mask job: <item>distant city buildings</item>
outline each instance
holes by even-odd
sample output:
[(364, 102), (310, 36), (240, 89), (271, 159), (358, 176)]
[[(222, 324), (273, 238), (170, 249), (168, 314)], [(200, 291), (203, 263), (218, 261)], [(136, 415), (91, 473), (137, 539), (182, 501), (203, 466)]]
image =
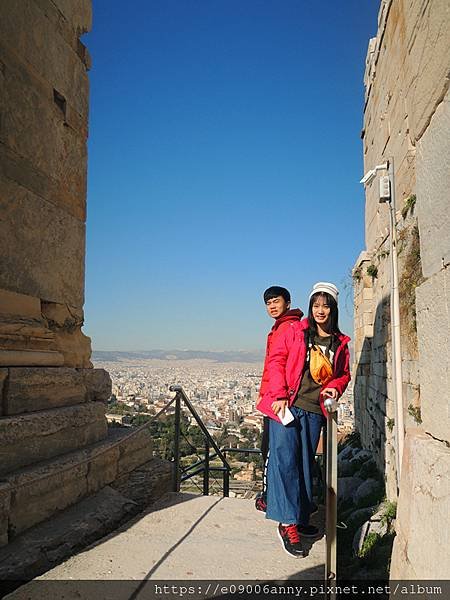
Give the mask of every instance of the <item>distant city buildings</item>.
[[(211, 361), (169, 361), (141, 359), (140, 361), (134, 360), (132, 365), (122, 362), (96, 362), (95, 366), (107, 369), (111, 376), (113, 384), (111, 400), (134, 412), (153, 415), (160, 411), (174, 395), (169, 389), (170, 385), (177, 384), (182, 386), (205, 424), (212, 431), (217, 431), (227, 425), (229, 432), (238, 432), (243, 428), (253, 428), (259, 432), (263, 429), (263, 415), (255, 408), (262, 372), (262, 364), (232, 363), (211, 363)], [(353, 387), (351, 382), (339, 403), (338, 414), (338, 428), (341, 433), (352, 431), (354, 423), (353, 394)]]

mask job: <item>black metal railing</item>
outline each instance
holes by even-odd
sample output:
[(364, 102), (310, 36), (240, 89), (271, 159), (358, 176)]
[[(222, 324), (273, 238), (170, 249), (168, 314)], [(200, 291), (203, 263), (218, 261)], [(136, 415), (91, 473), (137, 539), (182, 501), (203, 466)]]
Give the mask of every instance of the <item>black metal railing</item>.
[[(177, 394), (157, 416), (166, 410), (175, 401), (175, 414), (174, 491), (180, 491), (180, 483), (203, 472), (203, 494), (208, 496), (210, 472), (218, 471), (223, 473), (223, 496), (228, 498), (231, 468), (227, 460), (227, 453), (262, 454), (261, 450), (257, 448), (239, 448), (227, 447), (219, 448), (180, 385), (172, 385), (169, 389)], [(325, 482), (321, 476), (324, 487), (326, 514), (326, 545), (325, 578), (328, 582), (336, 582), (336, 573), (337, 479), (337, 418), (336, 413), (330, 413), (327, 418), (326, 436), (325, 440), (326, 452), (322, 459), (326, 459), (320, 468), (326, 472)], [(186, 405), (202, 432), (205, 440), (204, 451), (204, 458), (180, 470), (181, 402)], [(210, 461), (218, 456), (223, 466), (210, 465)]]
[[(221, 472), (223, 476), (223, 497), (229, 497), (229, 481), (231, 468), (223, 454), (212, 437), (192, 404), (181, 386), (177, 385), (171, 385), (169, 390), (176, 393), (175, 400), (175, 428), (174, 451), (174, 475), (173, 490), (177, 492), (181, 489), (179, 484), (203, 472), (203, 495), (209, 495), (210, 479), (211, 472)], [(205, 442), (204, 447), (204, 458), (180, 470), (181, 403), (183, 402), (193, 417), (203, 434)], [(211, 459), (218, 457), (223, 465), (219, 466), (209, 464)], [(211, 455), (211, 448), (213, 451)]]
[[(255, 454), (261, 454), (261, 450), (257, 448), (233, 448), (227, 447), (220, 449), (211, 435), (189, 399), (183, 389), (181, 385), (172, 385), (169, 389), (177, 394), (171, 402), (175, 401), (175, 427), (174, 450), (174, 472), (173, 491), (179, 492), (182, 483), (201, 473), (203, 474), (203, 486), (202, 491), (203, 495), (209, 495), (210, 489), (210, 479), (211, 473), (216, 472), (222, 473), (223, 479), (223, 496), (228, 498), (230, 489), (230, 476), (231, 468), (226, 458), (227, 453), (242, 453), (246, 455)], [(189, 465), (181, 468), (180, 440), (181, 434), (181, 409), (182, 401), (194, 418), (204, 437), (204, 457)], [(210, 464), (213, 459), (220, 459), (221, 465)]]

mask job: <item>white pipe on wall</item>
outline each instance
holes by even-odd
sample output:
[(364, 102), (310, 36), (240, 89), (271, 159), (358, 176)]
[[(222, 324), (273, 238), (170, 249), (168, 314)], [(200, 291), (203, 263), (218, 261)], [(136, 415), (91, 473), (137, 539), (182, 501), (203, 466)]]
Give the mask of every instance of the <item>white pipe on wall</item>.
[(404, 442), (403, 394), (402, 361), (400, 326), (400, 313), (399, 290), (396, 221), (395, 188), (394, 163), (393, 158), (389, 159), (389, 174), (391, 191), (389, 204), (390, 224), (391, 279), (391, 322), (392, 344), (392, 373), (395, 403), (396, 413), (396, 420), (397, 472), (397, 482), (399, 487), (400, 482)]

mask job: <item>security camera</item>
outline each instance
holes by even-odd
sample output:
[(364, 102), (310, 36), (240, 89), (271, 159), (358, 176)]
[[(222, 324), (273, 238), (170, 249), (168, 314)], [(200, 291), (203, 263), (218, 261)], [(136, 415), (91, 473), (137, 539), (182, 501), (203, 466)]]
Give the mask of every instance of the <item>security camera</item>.
[(372, 169), (368, 171), (360, 181), (360, 183), (364, 185), (368, 184), (372, 181), (376, 174), (376, 169)]

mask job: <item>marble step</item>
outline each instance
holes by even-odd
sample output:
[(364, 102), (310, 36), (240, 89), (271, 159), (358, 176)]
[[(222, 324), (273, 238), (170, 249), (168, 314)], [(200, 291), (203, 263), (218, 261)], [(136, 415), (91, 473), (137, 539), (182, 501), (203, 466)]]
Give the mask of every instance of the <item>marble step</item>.
[(95, 493), (105, 486), (119, 484), (121, 491), (127, 490), (127, 477), (136, 469), (153, 458), (151, 435), (148, 429), (135, 430), (116, 428), (109, 430), (107, 438), (89, 446), (17, 471), (5, 477), (0, 485), (0, 514), (3, 531), (0, 536), (4, 544), (10, 542), (19, 534), (86, 497)]
[(107, 424), (105, 416), (105, 405), (100, 402), (89, 402), (77, 405), (0, 418), (0, 476), (2, 477), (19, 469), (84, 447), (102, 440), (107, 436)]

